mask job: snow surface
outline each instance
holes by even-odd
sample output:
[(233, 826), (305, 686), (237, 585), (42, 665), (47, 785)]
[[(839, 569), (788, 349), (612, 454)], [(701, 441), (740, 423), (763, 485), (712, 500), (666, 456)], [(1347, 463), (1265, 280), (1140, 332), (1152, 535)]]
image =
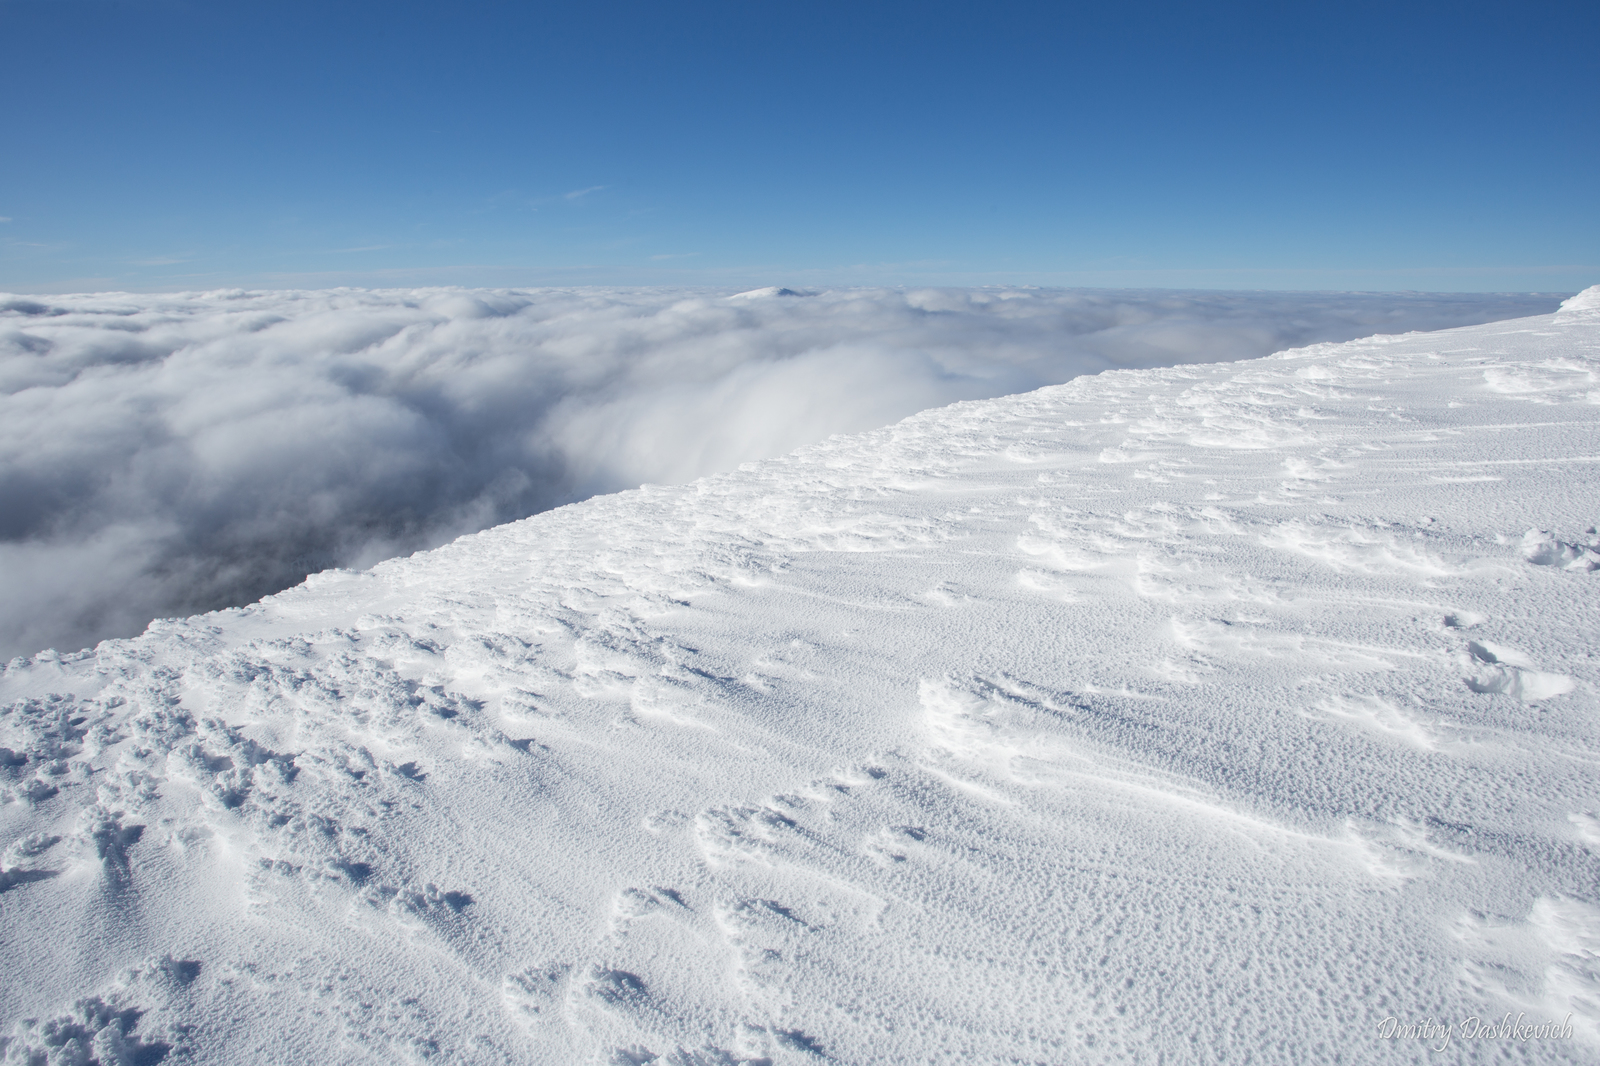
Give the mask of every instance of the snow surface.
[[(1257, 361), (1105, 373), (1014, 397), (961, 403), (686, 485), (601, 496), (361, 572), (329, 571), (254, 606), (169, 622), (86, 653), (15, 659), (2, 676), (4, 1061), (331, 1062), (1437, 1062), (1421, 1040), (1383, 1039), (1383, 1026), (1451, 1025), (1450, 1059), (1592, 1063), (1600, 1053), (1600, 553), (1600, 287), (1553, 316), (1292, 350)], [(1465, 1038), (1461, 1025), (1506, 1014), (1570, 1025), (1570, 1036)]]
[(359, 568), (576, 500), (649, 482), (682, 483), (843, 433), (874, 429), (931, 406), (1031, 390), (1096, 370), (1256, 357), (1288, 346), (1411, 329), (1433, 329), (1554, 311), (1550, 295), (1284, 293), (994, 289), (844, 290), (808, 295), (773, 287), (735, 296), (701, 290), (356, 290), (0, 297), (0, 661), (46, 647), (74, 649), (141, 632), (151, 619), (246, 604), (331, 566)]

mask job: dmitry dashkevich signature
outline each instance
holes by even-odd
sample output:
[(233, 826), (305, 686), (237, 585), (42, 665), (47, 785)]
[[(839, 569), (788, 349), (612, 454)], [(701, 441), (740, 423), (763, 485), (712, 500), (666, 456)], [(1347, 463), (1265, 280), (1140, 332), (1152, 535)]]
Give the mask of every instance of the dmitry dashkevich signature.
[(1448, 1048), (1453, 1040), (1468, 1041), (1490, 1040), (1519, 1041), (1572, 1038), (1571, 1013), (1561, 1022), (1549, 1021), (1537, 1023), (1527, 1023), (1525, 1013), (1518, 1013), (1515, 1018), (1508, 1011), (1498, 1023), (1474, 1015), (1456, 1023), (1431, 1020), (1404, 1023), (1392, 1016), (1384, 1019), (1378, 1026), (1378, 1038), (1388, 1040), (1416, 1040), (1426, 1042), (1431, 1051), (1441, 1052)]

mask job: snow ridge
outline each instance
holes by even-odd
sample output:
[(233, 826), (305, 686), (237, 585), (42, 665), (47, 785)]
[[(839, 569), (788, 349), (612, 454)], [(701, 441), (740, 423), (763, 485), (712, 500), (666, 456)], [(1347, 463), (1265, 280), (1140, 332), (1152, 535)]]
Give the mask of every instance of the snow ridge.
[(1600, 314), (1600, 284), (1588, 288), (1564, 301), (1557, 313), (1559, 321), (1570, 321), (1582, 316), (1586, 317)]
[(360, 572), (331, 570), (251, 607), (153, 624), (142, 637), (13, 661), (0, 680), (4, 850), (0, 911), (14, 980), (0, 994), (6, 1061), (371, 1061), (693, 1063), (1415, 1060), (1421, 1052), (1383, 1028), (1523, 1014), (1572, 1034), (1515, 1044), (1530, 1061), (1592, 1062), (1600, 1033), (1600, 782), (1597, 778), (1600, 324), (1567, 308), (1560, 315), (1295, 350), (1252, 362), (1110, 372), (1015, 397), (961, 403), (689, 484), (602, 496)]
[(241, 605), (298, 583), (309, 570), (369, 565), (579, 499), (651, 482), (681, 483), (840, 433), (871, 429), (951, 401), (1021, 392), (1109, 367), (1233, 359), (1311, 340), (1342, 340), (1383, 329), (1438, 328), (1554, 310), (1551, 296), (1129, 292), (1017, 289), (833, 290), (789, 298), (777, 287), (737, 296), (706, 290), (434, 290), (239, 291), (161, 295), (0, 296), (0, 573), (0, 661), (44, 647), (77, 648), (142, 631), (150, 619)]

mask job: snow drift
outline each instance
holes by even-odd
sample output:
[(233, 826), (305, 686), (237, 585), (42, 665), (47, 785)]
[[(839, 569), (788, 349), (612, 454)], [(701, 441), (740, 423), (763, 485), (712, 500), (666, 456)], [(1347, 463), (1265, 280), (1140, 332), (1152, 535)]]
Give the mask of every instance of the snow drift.
[(1104, 373), (1020, 396), (962, 403), (689, 484), (602, 496), (363, 571), (328, 571), (254, 606), (171, 622), (89, 652), (15, 660), (0, 676), (0, 952), (5, 1061), (612, 1063), (1421, 1062), (1442, 1039), (1454, 1057), (1588, 1063), (1600, 1052), (1600, 658), (1600, 323), (1593, 292), (1561, 314), (1422, 335), (1313, 346), (1256, 361)]
[(1026, 390), (1111, 366), (1145, 366), (1259, 355), (1290, 344), (1464, 323), (1552, 309), (1553, 301), (1532, 297), (1049, 292), (1036, 290), (863, 290), (804, 296), (773, 288), (733, 297), (688, 291), (338, 291), (0, 298), (0, 563), (7, 589), (0, 606), (0, 657), (137, 633), (150, 618), (248, 602), (331, 565), (361, 566), (602, 491), (690, 479), (841, 433), (870, 429), (936, 404)]

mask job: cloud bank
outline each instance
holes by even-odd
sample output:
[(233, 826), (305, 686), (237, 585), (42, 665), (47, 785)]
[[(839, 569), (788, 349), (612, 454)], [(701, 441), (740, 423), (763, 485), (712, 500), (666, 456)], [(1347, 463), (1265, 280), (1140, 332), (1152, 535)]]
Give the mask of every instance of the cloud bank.
[(138, 633), (150, 619), (249, 602), (330, 566), (362, 566), (600, 492), (688, 480), (836, 434), (877, 427), (934, 405), (1023, 391), (1105, 369), (1248, 358), (1311, 342), (1455, 326), (1554, 311), (1560, 296), (1402, 295), (1006, 289), (850, 290), (804, 295), (774, 288), (738, 295), (685, 290), (354, 290), (0, 298), (0, 658)]

